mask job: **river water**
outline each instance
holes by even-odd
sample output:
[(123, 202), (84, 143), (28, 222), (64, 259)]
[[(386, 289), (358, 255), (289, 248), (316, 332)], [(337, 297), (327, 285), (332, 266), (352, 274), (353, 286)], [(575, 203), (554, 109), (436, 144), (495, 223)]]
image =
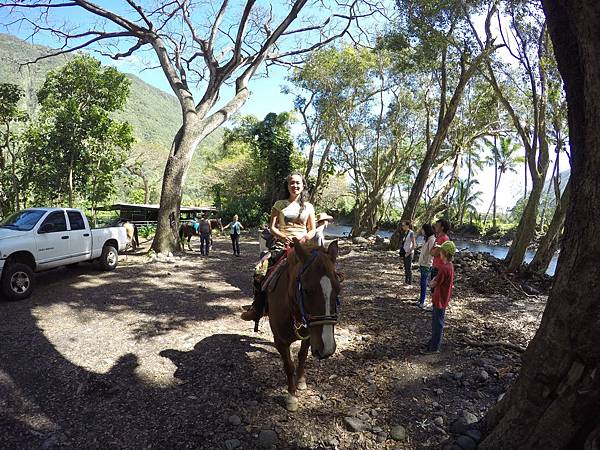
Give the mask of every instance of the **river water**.
[[(507, 255), (509, 246), (494, 245), (457, 238), (453, 240), (459, 250), (467, 250), (473, 252), (489, 253), (490, 254), (497, 258), (502, 259)], [(339, 225), (332, 224), (326, 229), (325, 234), (330, 237), (348, 237), (351, 231), (351, 226)], [(549, 275), (554, 275), (556, 268), (558, 255), (555, 255), (552, 259), (546, 273)], [(532, 250), (527, 250), (525, 257), (525, 262), (530, 262), (533, 258), (535, 252)], [(393, 231), (387, 230), (381, 230), (376, 233), (383, 237), (391, 237)]]

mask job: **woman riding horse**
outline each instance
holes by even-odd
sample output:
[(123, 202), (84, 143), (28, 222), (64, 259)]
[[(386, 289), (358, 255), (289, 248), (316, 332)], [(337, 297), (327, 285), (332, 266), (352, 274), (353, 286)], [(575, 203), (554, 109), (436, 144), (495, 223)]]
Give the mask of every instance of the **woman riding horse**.
[[(298, 410), (296, 391), (306, 389), (305, 364), (309, 348), (314, 356), (320, 359), (330, 357), (336, 350), (334, 330), (338, 315), (337, 310), (340, 280), (334, 268), (338, 252), (337, 240), (326, 249), (310, 243), (316, 233), (314, 207), (307, 201), (308, 195), (304, 178), (299, 174), (292, 174), (287, 177), (288, 195), (286, 199), (277, 201), (272, 208), (270, 230), (276, 241), (270, 248), (270, 256), (257, 266), (254, 281), (254, 302), (251, 309), (242, 314), (243, 320), (254, 320), (257, 326), (267, 300), (270, 327), (273, 333), (274, 343), (282, 359), (288, 386), (286, 409), (292, 412)], [(271, 266), (282, 258), (288, 254), (285, 267), (281, 265), (280, 276), (273, 281), (266, 280), (268, 293), (260, 289), (265, 266)], [(297, 367), (293, 362), (290, 350), (291, 343), (301, 340)]]
[(249, 321), (257, 321), (263, 316), (267, 296), (261, 291), (261, 282), (267, 270), (281, 258), (291, 247), (294, 237), (301, 242), (306, 242), (313, 238), (315, 233), (315, 212), (312, 204), (308, 202), (309, 194), (304, 176), (295, 172), (287, 176), (287, 186), (288, 194), (286, 198), (275, 202), (271, 210), (270, 231), (275, 240), (270, 249), (270, 256), (259, 264), (255, 272), (254, 283), (254, 300), (251, 308), (243, 313), (241, 319)]

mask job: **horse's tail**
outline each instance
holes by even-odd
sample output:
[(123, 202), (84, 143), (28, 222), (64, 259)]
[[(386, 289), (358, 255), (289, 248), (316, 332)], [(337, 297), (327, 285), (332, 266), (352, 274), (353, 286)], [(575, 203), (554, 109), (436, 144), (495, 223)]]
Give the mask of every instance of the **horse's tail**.
[(136, 242), (136, 247), (138, 247), (140, 246), (139, 239), (138, 231), (138, 227), (134, 222), (133, 225), (134, 233), (133, 233), (135, 244)]
[(185, 224), (181, 224), (179, 230), (179, 234), (180, 240), (183, 240), (184, 236), (184, 227), (186, 226)]

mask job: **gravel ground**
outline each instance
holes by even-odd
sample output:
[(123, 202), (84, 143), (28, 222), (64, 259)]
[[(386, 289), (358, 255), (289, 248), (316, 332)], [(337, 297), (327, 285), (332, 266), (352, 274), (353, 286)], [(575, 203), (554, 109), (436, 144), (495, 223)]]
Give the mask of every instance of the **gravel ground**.
[(209, 258), (188, 252), (163, 261), (148, 262), (148, 242), (135, 254), (123, 255), (115, 272), (100, 272), (86, 264), (39, 274), (37, 290), (29, 300), (0, 304), (0, 449), (96, 448), (183, 448), (216, 449), (288, 448), (315, 449), (436, 448), (449, 436), (458, 417), (480, 418), (514, 380), (520, 365), (520, 353), (509, 348), (478, 343), (508, 342), (525, 347), (538, 326), (546, 297), (520, 294), (483, 295), (471, 286), (470, 278), (457, 272), (456, 294), (448, 310), (444, 350), (441, 354), (423, 355), (419, 350), (430, 334), (430, 315), (416, 308), (417, 287), (404, 288), (399, 258), (392, 252), (378, 251), (342, 242), (338, 267), (345, 274), (340, 325), (336, 327), (337, 353), (323, 362), (308, 358), (308, 390), (300, 393), (300, 411), (289, 414), (285, 409), (285, 377), (265, 319), (259, 333), (252, 333), (252, 324), (238, 319), (241, 307), (251, 301), (250, 275), (259, 243), (243, 238), (241, 259), (231, 255), (228, 238), (219, 237)]

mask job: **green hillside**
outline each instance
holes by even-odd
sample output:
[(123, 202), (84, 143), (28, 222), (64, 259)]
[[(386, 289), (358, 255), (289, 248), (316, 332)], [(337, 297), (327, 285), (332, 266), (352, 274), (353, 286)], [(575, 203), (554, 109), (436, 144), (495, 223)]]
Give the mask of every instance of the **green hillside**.
[[(126, 74), (131, 81), (130, 95), (124, 110), (115, 114), (116, 119), (128, 121), (133, 126), (136, 142), (132, 151), (132, 159), (142, 161), (151, 181), (153, 193), (151, 201), (156, 201), (159, 194), (162, 174), (172, 140), (181, 122), (180, 106), (174, 95), (165, 92), (146, 83), (134, 75)], [(61, 66), (70, 59), (73, 55), (64, 55), (42, 60), (35, 64), (23, 66), (23, 63), (32, 61), (50, 51), (48, 47), (34, 45), (7, 34), (0, 34), (0, 82), (9, 82), (21, 86), (26, 92), (26, 107), (33, 117), (37, 106), (36, 93), (43, 83), (47, 72)], [(222, 139), (222, 131), (218, 130), (205, 141), (194, 157), (185, 188), (187, 202), (209, 196), (204, 192), (199, 178), (203, 168), (203, 154), (218, 146)], [(118, 180), (119, 194), (115, 200), (127, 200), (129, 191), (138, 187), (135, 183)]]

